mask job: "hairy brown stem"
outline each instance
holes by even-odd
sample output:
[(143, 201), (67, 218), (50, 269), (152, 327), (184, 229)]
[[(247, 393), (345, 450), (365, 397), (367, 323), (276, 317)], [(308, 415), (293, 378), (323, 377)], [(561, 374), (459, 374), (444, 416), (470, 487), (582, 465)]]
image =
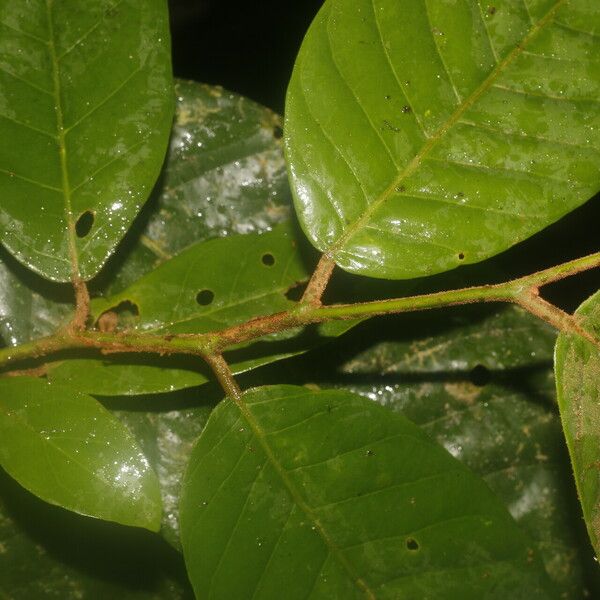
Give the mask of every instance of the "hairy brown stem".
[(486, 285), (381, 301), (322, 306), (320, 298), (333, 268), (329, 260), (322, 259), (313, 279), (308, 301), (298, 303), (292, 310), (252, 319), (241, 324), (205, 334), (170, 334), (156, 335), (138, 332), (89, 331), (84, 329), (89, 309), (89, 297), (84, 282), (76, 285), (77, 307), (71, 325), (51, 336), (15, 347), (0, 349), (0, 368), (5, 368), (21, 361), (48, 357), (61, 351), (88, 348), (96, 349), (103, 354), (124, 353), (151, 353), (161, 355), (185, 354), (203, 357), (213, 369), (225, 391), (234, 398), (242, 394), (222, 354), (238, 345), (267, 335), (302, 326), (334, 320), (363, 319), (379, 315), (416, 311), (479, 302), (505, 302), (517, 304), (561, 331), (578, 335), (600, 347), (600, 341), (581, 325), (576, 316), (570, 315), (539, 296), (539, 287), (600, 265), (600, 252), (513, 280), (493, 285)]
[(320, 305), (322, 297), (335, 268), (335, 261), (323, 253), (313, 273), (301, 300), (301, 303), (316, 305)]
[(77, 277), (73, 282), (75, 297), (75, 311), (72, 319), (69, 325), (69, 328), (74, 331), (80, 331), (85, 330), (90, 311), (90, 297), (86, 282)]
[(241, 399), (242, 392), (238, 385), (228, 364), (220, 354), (211, 354), (209, 355), (203, 355), (205, 360), (212, 370), (224, 391), (225, 391), (227, 395), (237, 402)]

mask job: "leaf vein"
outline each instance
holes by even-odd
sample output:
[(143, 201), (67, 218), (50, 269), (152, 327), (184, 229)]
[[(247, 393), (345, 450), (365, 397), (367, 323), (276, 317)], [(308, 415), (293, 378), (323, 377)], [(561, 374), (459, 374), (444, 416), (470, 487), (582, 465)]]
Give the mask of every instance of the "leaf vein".
[(414, 480), (406, 481), (376, 489), (358, 496), (355, 495), (347, 498), (322, 505), (311, 507), (315, 511), (326, 511), (351, 502), (360, 501), (366, 498), (370, 498), (389, 491), (406, 488), (423, 482), (427, 482), (446, 477), (450, 474), (464, 472), (461, 470), (456, 469), (454, 470), (448, 470), (425, 477), (420, 477)]
[(476, 88), (465, 101), (438, 129), (398, 176), (382, 194), (370, 204), (369, 208), (357, 219), (353, 222), (331, 247), (330, 251), (333, 255), (343, 250), (344, 246), (359, 229), (369, 222), (377, 209), (388, 200), (400, 183), (414, 172), (436, 144), (460, 119), (464, 114), (494, 83), (506, 68), (518, 57), (528, 44), (551, 20), (559, 8), (564, 4), (565, 0), (557, 0), (553, 7), (532, 28), (521, 44), (517, 45), (496, 67), (477, 89)]
[[(102, 18), (98, 19), (95, 23), (70, 46), (59, 55), (57, 56), (57, 60), (60, 61), (69, 54), (78, 46), (102, 24), (104, 20), (103, 16)], [(114, 10), (120, 6), (123, 2), (123, 0), (118, 0), (117, 2), (103, 9), (105, 13)]]
[(26, 32), (3, 21), (0, 21), (0, 25), (1, 25), (14, 32), (39, 42), (45, 45), (48, 45), (49, 41), (38, 36), (37, 35)]
[(572, 185), (572, 181), (548, 175), (544, 175), (538, 174), (528, 171), (497, 166), (491, 166), (481, 163), (472, 163), (448, 159), (449, 158), (440, 158), (429, 156), (425, 160), (429, 162), (434, 162), (455, 165), (462, 167), (493, 173), (512, 173), (539, 179), (550, 180), (565, 184)]
[(374, 124), (366, 110), (361, 103), (354, 90), (342, 74), (342, 73), (335, 57), (329, 32), (327, 30), (327, 37), (332, 63), (336, 71), (346, 87), (350, 92), (353, 99), (367, 119), (370, 127), (379, 139), (381, 144), (388, 155), (395, 168), (398, 169), (399, 166), (394, 156), (382, 137), (379, 129)]
[(438, 56), (441, 62), (443, 68), (448, 78), (448, 80), (458, 101), (458, 106), (462, 102), (462, 98), (451, 76), (447, 65), (442, 55), (437, 38), (436, 37), (431, 19), (429, 8), (428, 0), (423, 0), (423, 4), (425, 13), (429, 26), (428, 30), (431, 37)]
[(65, 127), (65, 135), (77, 127), (108, 102), (117, 94), (138, 74), (143, 70), (144, 66), (142, 65), (133, 71), (114, 89), (101, 101), (86, 113), (69, 126)]
[(209, 597), (212, 596), (212, 589), (214, 580), (223, 564), (224, 559), (242, 520), (242, 517), (253, 493), (257, 482), (264, 470), (268, 462), (267, 457), (257, 473), (255, 478), (250, 486), (243, 505), (238, 514), (236, 521), (233, 526), (229, 535), (225, 546), (217, 564), (214, 569), (208, 586), (209, 593)]
[(600, 100), (593, 98), (577, 98), (562, 96), (558, 96), (545, 93), (540, 93), (511, 87), (503, 84), (496, 83), (491, 86), (497, 89), (503, 90), (507, 92), (534, 98), (547, 99), (568, 102), (588, 102), (596, 104), (600, 104)]
[(30, 87), (30, 88), (45, 94), (52, 97), (53, 96), (52, 92), (51, 92), (46, 89), (31, 82), (17, 74), (8, 69), (4, 67), (0, 66), (0, 71)]
[(523, 139), (530, 139), (537, 140), (566, 147), (572, 147), (582, 149), (591, 150), (595, 152), (600, 152), (600, 148), (596, 148), (595, 146), (579, 144), (562, 140), (554, 140), (550, 138), (542, 136), (504, 129), (500, 127), (496, 127), (486, 124), (477, 123), (472, 121), (462, 120), (459, 123), (475, 128), (490, 131), (512, 137), (517, 137)]
[(378, 40), (390, 70), (399, 88), (402, 92), (410, 109), (410, 113), (414, 116), (416, 122), (426, 139), (430, 137), (424, 126), (421, 122), (414, 109), (411, 101), (400, 79), (396, 70), (393, 65), (383, 38), (383, 34), (381, 28), (377, 15), (375, 0), (370, 0), (373, 13), (374, 22), (378, 35)]
[(17, 178), (27, 182), (38, 187), (50, 190), (55, 192), (62, 193), (61, 189), (38, 181), (19, 174), (18, 173), (0, 168), (0, 173), (4, 174), (10, 178)]
[(53, 139), (54, 140), (58, 140), (56, 134), (47, 131), (42, 129), (40, 129), (25, 122), (19, 120), (13, 117), (10, 117), (6, 115), (0, 114), (0, 118), (2, 118), (15, 124), (23, 127), (30, 130), (44, 135)]

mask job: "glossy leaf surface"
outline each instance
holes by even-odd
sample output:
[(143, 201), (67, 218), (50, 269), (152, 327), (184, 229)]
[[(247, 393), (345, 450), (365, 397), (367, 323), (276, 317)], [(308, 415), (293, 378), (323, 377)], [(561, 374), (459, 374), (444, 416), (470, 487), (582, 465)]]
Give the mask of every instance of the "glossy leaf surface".
[(150, 193), (161, 167), (171, 125), (173, 105), (167, 9), (164, 0), (150, 0), (140, 5), (132, 0), (90, 0), (83, 3), (76, 1), (34, 0), (28, 3), (0, 1), (0, 226), (3, 243), (19, 260), (48, 279), (67, 282), (75, 273), (87, 280), (96, 274), (117, 245)]
[[(233, 236), (200, 243), (189, 247), (120, 293), (108, 298), (95, 300), (92, 307), (95, 317), (120, 306), (135, 306), (136, 316), (130, 317), (127, 325), (139, 331), (157, 334), (184, 333), (205, 333), (241, 323), (255, 317), (290, 309), (295, 303), (285, 295), (299, 283), (308, 280), (310, 274), (304, 262), (294, 227), (287, 222), (262, 235)], [(53, 380), (77, 385), (86, 392), (104, 395), (136, 394), (168, 391), (205, 383), (209, 377), (201, 369), (200, 359), (187, 362), (188, 369), (174, 368), (167, 370), (152, 365), (112, 362), (108, 360), (84, 361), (68, 361), (50, 369), (49, 377)], [(289, 331), (275, 334), (256, 344), (257, 352), (236, 351), (230, 363), (236, 373), (301, 352), (314, 345), (341, 334), (352, 326), (352, 321), (322, 324), (313, 331)]]
[(328, 0), (311, 26), (297, 60), (287, 97), (285, 141), (297, 211), (304, 230), (318, 250), (328, 251), (343, 269), (371, 276), (402, 279), (431, 274), (490, 257), (537, 232), (589, 199), (600, 187), (600, 61), (600, 11), (593, 0), (527, 0), (519, 2), (376, 0)]
[(59, 327), (68, 323), (73, 312), (73, 294), (71, 289), (40, 279), (13, 259), (5, 251), (0, 253), (0, 345), (5, 346), (15, 346), (55, 333)]
[[(385, 328), (386, 336), (381, 340), (381, 325), (372, 328), (377, 340), (372, 346), (343, 359), (340, 365), (326, 363), (321, 365), (322, 378), (310, 379), (321, 386), (338, 385), (370, 398), (410, 418), (455, 457), (481, 476), (504, 503), (517, 522), (535, 542), (551, 579), (563, 598), (578, 600), (585, 596), (582, 568), (586, 551), (579, 538), (579, 517), (574, 511), (576, 496), (569, 474), (569, 463), (559, 418), (555, 408), (552, 356), (556, 334), (551, 328), (518, 308), (484, 309), (477, 307), (466, 307), (441, 313), (397, 318)], [(359, 329), (344, 342), (351, 347)], [(360, 341), (370, 337), (363, 330)]]
[(182, 543), (190, 578), (197, 596), (220, 598), (279, 598), (284, 588), (288, 598), (396, 598), (408, 596), (435, 598), (504, 598), (517, 592), (522, 597), (549, 598), (554, 597), (529, 542), (487, 486), (401, 415), (396, 415), (368, 400), (344, 391), (316, 392), (292, 385), (252, 389), (243, 396), (244, 411), (227, 399), (215, 409), (194, 451), (184, 484), (181, 506)]
[(19, 377), (0, 379), (0, 465), (25, 488), (46, 501), (79, 513), (124, 524), (158, 530), (161, 517), (161, 501), (158, 481), (131, 433), (93, 398), (67, 388), (51, 385), (40, 379)]
[[(578, 336), (561, 333), (557, 342), (555, 356), (555, 366), (557, 390), (562, 422), (568, 446), (580, 500), (589, 536), (597, 556), (600, 556), (600, 358), (600, 350), (589, 342)], [(582, 304), (576, 312), (581, 324), (597, 337), (600, 333), (600, 294), (597, 293)]]
[(156, 188), (140, 219), (135, 225), (107, 274), (109, 286), (101, 288), (103, 293), (119, 292), (191, 244), (216, 237), (265, 231), (290, 216), (291, 201), (280, 136), (281, 126), (279, 115), (248, 99), (218, 87), (178, 80), (175, 85), (176, 105), (175, 119), (166, 160)]
[[(213, 406), (202, 405), (175, 409), (166, 411), (153, 408), (153, 412), (129, 411), (118, 411), (116, 414), (127, 426), (136, 437), (159, 479), (163, 506), (163, 513), (160, 533), (164, 539), (176, 549), (181, 551), (179, 519), (179, 499), (182, 479), (194, 445), (205, 426)], [(176, 401), (174, 395), (169, 395), (166, 403), (173, 405)]]

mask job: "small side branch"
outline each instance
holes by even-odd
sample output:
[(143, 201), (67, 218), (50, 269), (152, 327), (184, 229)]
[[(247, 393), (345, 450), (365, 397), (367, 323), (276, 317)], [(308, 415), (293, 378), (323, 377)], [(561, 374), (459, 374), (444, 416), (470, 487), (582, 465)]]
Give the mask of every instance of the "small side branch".
[(530, 293), (525, 293), (516, 300), (516, 303), (535, 316), (548, 323), (558, 330), (565, 333), (573, 333), (585, 339), (600, 349), (600, 340), (596, 338), (593, 334), (581, 326), (577, 318), (545, 300), (532, 290)]
[(85, 330), (90, 311), (90, 298), (86, 283), (77, 277), (73, 282), (75, 297), (75, 311), (69, 327), (72, 331), (81, 331)]
[(228, 364), (221, 354), (212, 354), (210, 355), (203, 355), (205, 360), (214, 373), (221, 386), (227, 395), (235, 401), (238, 402), (242, 396), (242, 392), (236, 381), (232, 372)]
[(316, 305), (321, 305), (321, 300), (335, 267), (335, 261), (323, 253), (313, 273), (301, 300), (301, 303)]

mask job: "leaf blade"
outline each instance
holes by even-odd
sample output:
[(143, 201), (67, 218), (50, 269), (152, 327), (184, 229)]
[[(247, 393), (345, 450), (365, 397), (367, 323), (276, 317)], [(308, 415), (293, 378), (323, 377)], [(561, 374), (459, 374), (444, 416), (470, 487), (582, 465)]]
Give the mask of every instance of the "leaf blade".
[[(2, 395), (0, 402), (0, 426), (3, 442), (0, 452), (0, 464), (18, 482), (43, 500), (82, 514), (157, 531), (160, 525), (161, 503), (158, 481), (129, 431), (114, 417), (92, 398), (64, 387), (49, 385), (41, 380), (23, 377), (0, 379)], [(46, 465), (40, 469), (40, 461)]]
[[(586, 548), (581, 546), (578, 517), (572, 509), (576, 494), (574, 487), (563, 475), (570, 466), (556, 405), (552, 360), (556, 331), (517, 307), (488, 308), (460, 307), (438, 316), (424, 315), (397, 319), (386, 327), (386, 339), (382, 340), (375, 327), (364, 327), (361, 338), (347, 339), (346, 346), (357, 350), (340, 363), (333, 360), (331, 364), (315, 358), (322, 374), (311, 379), (322, 388), (339, 387), (358, 393), (402, 414), (421, 427), (434, 440), (482, 478), (503, 502), (516, 521), (535, 543), (551, 580), (562, 597), (577, 600), (584, 592), (583, 567)], [(377, 336), (373, 345), (365, 349), (364, 339), (370, 339), (369, 331)], [(343, 373), (334, 379), (332, 372)]]
[[(597, 374), (600, 367), (600, 359), (598, 348), (579, 336), (561, 333), (558, 338), (555, 349), (555, 369), (557, 393), (563, 429), (568, 447), (579, 497), (588, 533), (596, 555), (600, 556), (600, 485), (597, 473), (599, 455), (598, 448), (598, 400), (600, 393)], [(600, 294), (596, 293), (584, 302), (575, 313), (580, 320), (583, 327), (597, 334), (599, 327), (599, 306)]]
[[(435, 273), (487, 258), (530, 236), (591, 197), (600, 188), (600, 173), (596, 165), (600, 148), (595, 123), (597, 116), (591, 108), (600, 85), (600, 73), (593, 58), (599, 44), (569, 43), (558, 37), (555, 17), (569, 20), (571, 6), (595, 19), (594, 10), (583, 3), (543, 2), (536, 5), (533, 25), (524, 6), (502, 6), (485, 15), (477, 3), (428, 3), (415, 7), (385, 0), (363, 1), (351, 8), (346, 0), (331, 0), (325, 4), (307, 35), (290, 83), (287, 101), (285, 142), (296, 208), (305, 232), (319, 250), (332, 254), (337, 264), (346, 270), (375, 277), (410, 278)], [(573, 52), (588, 69), (582, 80), (569, 73), (529, 63)], [(523, 80), (528, 87), (553, 85), (560, 98), (537, 97), (528, 89), (512, 89)], [(558, 144), (577, 153), (553, 171), (552, 146)], [(503, 138), (501, 151), (487, 145), (488, 126)], [(581, 121), (579, 99), (569, 97), (572, 85), (580, 85), (586, 117)], [(525, 48), (542, 54), (527, 55), (527, 61), (521, 61)], [(468, 51), (471, 43), (478, 53)], [(448, 221), (459, 224), (449, 229)]]
[[(5, 99), (0, 112), (0, 125), (3, 135), (0, 150), (0, 188), (3, 193), (1, 226), (5, 245), (19, 260), (43, 276), (58, 281), (94, 277), (110, 255), (146, 199), (160, 169), (169, 132), (173, 106), (166, 7), (162, 0), (147, 2), (142, 10), (129, 0), (114, 2), (95, 0), (82, 7), (79, 2), (36, 1), (25, 11), (9, 2), (2, 1), (4, 70), (0, 72), (0, 88)], [(88, 230), (75, 227), (83, 214), (91, 224)], [(36, 199), (39, 210), (31, 211), (31, 197)], [(28, 21), (36, 26), (35, 33), (28, 32)], [(17, 147), (10, 141), (19, 140)]]
[[(276, 597), (285, 576), (291, 597), (390, 597), (424, 588), (433, 597), (447, 597), (448, 590), (478, 598), (493, 580), (520, 578), (501, 559), (494, 568), (489, 565), (505, 551), (495, 544), (500, 540), (485, 529), (496, 521), (518, 548), (520, 536), (487, 489), (474, 483), (469, 472), (436, 447), (413, 425), (366, 400), (342, 391), (314, 393), (291, 385), (256, 389), (245, 394), (243, 409), (226, 400), (214, 412), (195, 449), (185, 478), (181, 506), (182, 541), (189, 574), (197, 594), (206, 595), (266, 598)], [(464, 532), (464, 518), (471, 524), (472, 539), (487, 558), (478, 566), (460, 552), (457, 531)], [(436, 530), (444, 519), (450, 519), (443, 545), (454, 550), (442, 555), (435, 551)], [(468, 583), (430, 572), (432, 568), (466, 568)], [(447, 493), (445, 503), (430, 502), (433, 482)], [(534, 574), (528, 583), (520, 582), (535, 595), (545, 586)], [(412, 447), (417, 460), (404, 462), (402, 448)], [(497, 568), (499, 576), (480, 579), (481, 571)], [(457, 478), (471, 491), (470, 501), (463, 496)], [(465, 564), (443, 564), (452, 555)], [(390, 460), (400, 462), (390, 471), (383, 465)], [(458, 510), (442, 516), (444, 504)], [(237, 579), (225, 576), (235, 564)]]

